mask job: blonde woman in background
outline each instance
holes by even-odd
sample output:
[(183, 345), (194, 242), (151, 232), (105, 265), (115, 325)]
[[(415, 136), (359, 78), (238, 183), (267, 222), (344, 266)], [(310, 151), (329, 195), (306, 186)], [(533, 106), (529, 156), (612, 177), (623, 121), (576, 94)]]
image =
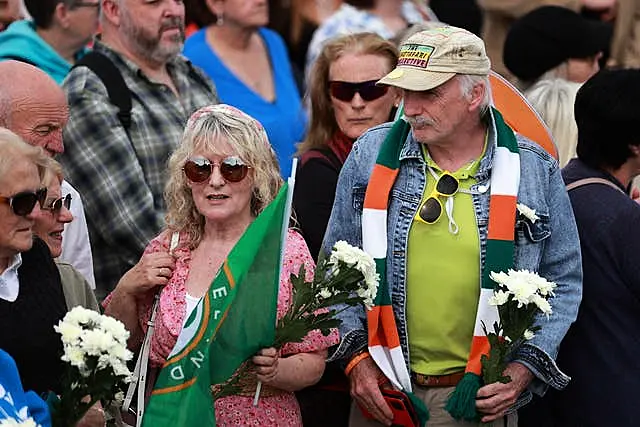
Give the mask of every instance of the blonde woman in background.
[(576, 149), (578, 133), (574, 115), (574, 103), (577, 92), (582, 84), (573, 82), (558, 78), (541, 80), (529, 89), (525, 94), (527, 98), (549, 128), (558, 149), (560, 167), (564, 167), (570, 159), (576, 157)]

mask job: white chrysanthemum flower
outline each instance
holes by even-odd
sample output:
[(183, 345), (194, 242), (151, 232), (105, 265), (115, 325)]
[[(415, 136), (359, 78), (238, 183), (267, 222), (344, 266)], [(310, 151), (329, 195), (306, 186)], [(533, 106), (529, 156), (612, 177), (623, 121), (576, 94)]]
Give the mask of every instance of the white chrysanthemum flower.
[(539, 295), (534, 295), (532, 303), (533, 302), (534, 302), (540, 311), (545, 314), (546, 314), (548, 318), (551, 313), (552, 315), (552, 309), (551, 305), (547, 299)]
[(62, 356), (62, 360), (68, 362), (73, 366), (77, 367), (81, 372), (86, 369), (86, 364), (85, 360), (86, 354), (81, 347), (74, 346), (64, 346), (64, 355)]
[(525, 339), (526, 340), (530, 340), (534, 338), (535, 337), (535, 333), (532, 331), (528, 329), (526, 329), (523, 335)]
[(129, 331), (126, 330), (123, 323), (112, 317), (106, 316), (102, 316), (102, 320), (101, 325), (102, 329), (111, 333), (115, 339), (122, 343), (126, 343), (129, 337)]
[(519, 213), (531, 221), (531, 223), (536, 223), (534, 222), (540, 218), (536, 215), (536, 211), (522, 203), (518, 203), (516, 206)]
[(56, 326), (54, 326), (54, 330), (59, 333), (62, 337), (62, 341), (64, 345), (74, 345), (78, 344), (83, 332), (83, 329), (77, 323), (73, 322), (68, 322), (62, 321)]
[(318, 295), (322, 298), (325, 299), (327, 299), (331, 297), (332, 296), (332, 292), (327, 288), (322, 288)]
[(81, 346), (88, 355), (93, 356), (100, 356), (104, 352), (110, 352), (117, 344), (112, 334), (106, 331), (98, 329), (84, 331)]
[(490, 278), (494, 281), (500, 285), (505, 285), (508, 280), (509, 280), (509, 276), (507, 273), (501, 272), (497, 273), (492, 271), (491, 273), (490, 271)]
[(494, 294), (490, 297), (488, 301), (489, 305), (496, 306), (500, 306), (508, 302), (510, 293), (500, 290), (494, 291)]
[(505, 284), (505, 285), (514, 298), (518, 303), (518, 308), (528, 305), (532, 300), (533, 296), (537, 294), (537, 286), (521, 277), (511, 277)]
[(80, 306), (77, 306), (70, 310), (63, 318), (62, 322), (70, 324), (80, 325), (81, 324), (85, 324), (89, 322), (88, 310), (87, 310)]
[(330, 262), (336, 266), (340, 260), (348, 265), (356, 265), (360, 259), (360, 257), (356, 250), (359, 250), (345, 241), (342, 240), (335, 243), (332, 250), (330, 258)]

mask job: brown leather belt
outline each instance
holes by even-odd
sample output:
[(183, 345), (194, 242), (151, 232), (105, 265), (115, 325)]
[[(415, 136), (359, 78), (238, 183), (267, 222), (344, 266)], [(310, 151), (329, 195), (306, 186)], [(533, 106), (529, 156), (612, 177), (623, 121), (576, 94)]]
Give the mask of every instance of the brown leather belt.
[(415, 384), (424, 387), (447, 387), (456, 386), (460, 381), (464, 375), (464, 372), (460, 372), (447, 375), (425, 375), (413, 372), (411, 372), (411, 377)]

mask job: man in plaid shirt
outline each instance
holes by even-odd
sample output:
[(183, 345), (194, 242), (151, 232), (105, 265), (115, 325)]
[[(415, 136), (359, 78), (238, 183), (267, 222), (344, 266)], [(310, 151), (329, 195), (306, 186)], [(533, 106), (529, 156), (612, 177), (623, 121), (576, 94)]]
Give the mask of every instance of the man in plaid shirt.
[(138, 261), (147, 243), (160, 232), (164, 224), (163, 190), (166, 176), (166, 163), (170, 154), (179, 143), (185, 124), (191, 113), (203, 106), (217, 103), (217, 96), (212, 81), (180, 55), (184, 40), (184, 4), (179, 0), (158, 0), (154, 2), (139, 0), (102, 0), (101, 25), (103, 35), (95, 40), (94, 49), (109, 58), (121, 73), (131, 93), (132, 102), (131, 125), (127, 130), (118, 119), (118, 107), (111, 103), (104, 82), (86, 66), (72, 69), (63, 86), (68, 97), (70, 116), (64, 132), (65, 152), (60, 158), (70, 181), (83, 195), (94, 256), (97, 297), (102, 298), (113, 288), (123, 274)]

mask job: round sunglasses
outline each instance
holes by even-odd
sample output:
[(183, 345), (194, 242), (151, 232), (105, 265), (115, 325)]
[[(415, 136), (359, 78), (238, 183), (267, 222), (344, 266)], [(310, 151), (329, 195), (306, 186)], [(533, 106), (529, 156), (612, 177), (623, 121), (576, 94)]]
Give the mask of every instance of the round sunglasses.
[(58, 214), (61, 210), (63, 206), (68, 210), (70, 210), (72, 198), (70, 194), (66, 196), (53, 200), (48, 206), (44, 206), (40, 209), (50, 211), (55, 214)]
[(369, 81), (359, 82), (329, 81), (329, 91), (332, 97), (344, 102), (350, 102), (356, 94), (357, 92), (364, 101), (372, 101), (384, 96), (390, 87), (386, 85), (376, 85), (377, 80), (371, 80)]
[(208, 180), (213, 172), (214, 166), (218, 166), (221, 175), (226, 181), (235, 183), (241, 181), (247, 176), (250, 166), (246, 165), (239, 157), (231, 156), (224, 159), (219, 163), (215, 163), (205, 158), (199, 157), (193, 158), (188, 160), (183, 167), (186, 178), (195, 183), (200, 183)]
[(459, 186), (459, 181), (451, 174), (445, 171), (438, 179), (434, 188), (431, 194), (423, 203), (418, 212), (418, 218), (428, 224), (435, 224), (442, 215), (443, 205), (438, 196), (452, 196), (457, 193)]
[(31, 213), (38, 202), (42, 208), (46, 199), (47, 191), (46, 187), (32, 192), (27, 191), (18, 193), (10, 197), (0, 197), (0, 203), (8, 203), (10, 206), (14, 214), (20, 216), (25, 216)]

